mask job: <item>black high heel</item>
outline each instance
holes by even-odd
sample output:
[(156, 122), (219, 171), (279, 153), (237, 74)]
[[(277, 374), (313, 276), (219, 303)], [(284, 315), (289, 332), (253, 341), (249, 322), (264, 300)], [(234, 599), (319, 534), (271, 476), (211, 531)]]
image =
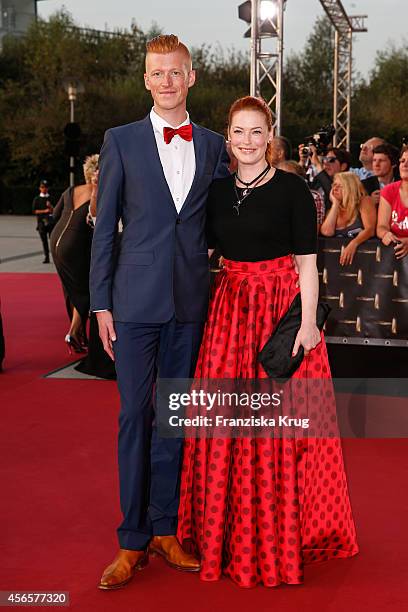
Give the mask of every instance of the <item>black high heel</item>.
[(86, 347), (78, 340), (73, 335), (67, 334), (65, 337), (65, 342), (67, 345), (70, 356), (73, 352), (78, 353), (86, 353)]
[(88, 350), (89, 342), (88, 344), (88, 339), (83, 335), (82, 334), (79, 340), (80, 346), (86, 351)]

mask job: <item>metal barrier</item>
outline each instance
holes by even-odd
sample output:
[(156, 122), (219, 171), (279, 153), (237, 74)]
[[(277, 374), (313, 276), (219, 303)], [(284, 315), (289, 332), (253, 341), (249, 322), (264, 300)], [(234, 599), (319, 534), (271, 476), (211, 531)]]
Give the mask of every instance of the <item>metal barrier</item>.
[(368, 240), (359, 247), (350, 266), (341, 266), (339, 260), (342, 248), (347, 244), (348, 240), (341, 238), (319, 238), (318, 266), (320, 283), (320, 298), (330, 304), (332, 308), (325, 330), (327, 343), (336, 343), (387, 346), (408, 346), (408, 256), (399, 261), (395, 258), (393, 246), (386, 247), (377, 239)]

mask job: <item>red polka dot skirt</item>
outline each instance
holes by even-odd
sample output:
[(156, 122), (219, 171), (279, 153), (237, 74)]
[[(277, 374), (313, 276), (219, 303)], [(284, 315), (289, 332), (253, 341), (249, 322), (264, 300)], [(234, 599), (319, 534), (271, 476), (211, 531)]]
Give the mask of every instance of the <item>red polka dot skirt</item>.
[[(304, 564), (352, 556), (358, 552), (355, 528), (351, 510), (340, 442), (338, 438), (315, 437), (306, 439), (291, 438), (187, 439), (185, 444), (180, 497), (178, 535), (180, 541), (191, 541), (202, 561), (201, 580), (216, 581), (224, 574), (243, 587), (252, 587), (260, 583), (270, 587), (283, 583), (302, 584)], [(250, 263), (225, 260), (223, 270), (217, 275), (196, 370), (196, 378), (246, 378), (267, 377), (256, 357), (298, 291), (298, 278), (291, 256), (268, 261)], [(327, 350), (323, 340), (303, 361), (295, 378), (330, 378)], [(332, 400), (332, 411), (335, 416), (335, 404)]]

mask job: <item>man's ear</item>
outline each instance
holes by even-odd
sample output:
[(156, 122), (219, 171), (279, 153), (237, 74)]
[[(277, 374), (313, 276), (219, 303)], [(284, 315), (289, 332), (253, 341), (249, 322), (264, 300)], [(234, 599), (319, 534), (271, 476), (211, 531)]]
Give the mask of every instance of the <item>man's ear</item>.
[(145, 73), (144, 76), (145, 88), (150, 91), (149, 77), (147, 73)]
[(192, 87), (195, 83), (196, 79), (196, 72), (195, 70), (191, 70), (189, 73), (189, 78), (188, 87)]

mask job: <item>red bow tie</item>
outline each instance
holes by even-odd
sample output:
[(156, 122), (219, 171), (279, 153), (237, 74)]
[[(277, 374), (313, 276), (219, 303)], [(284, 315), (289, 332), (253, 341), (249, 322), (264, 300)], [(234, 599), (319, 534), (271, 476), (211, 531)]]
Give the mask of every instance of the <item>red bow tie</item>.
[(164, 139), (166, 144), (169, 144), (174, 136), (177, 134), (182, 138), (187, 141), (192, 141), (192, 124), (190, 123), (179, 128), (175, 129), (168, 127), (164, 127), (163, 130)]

